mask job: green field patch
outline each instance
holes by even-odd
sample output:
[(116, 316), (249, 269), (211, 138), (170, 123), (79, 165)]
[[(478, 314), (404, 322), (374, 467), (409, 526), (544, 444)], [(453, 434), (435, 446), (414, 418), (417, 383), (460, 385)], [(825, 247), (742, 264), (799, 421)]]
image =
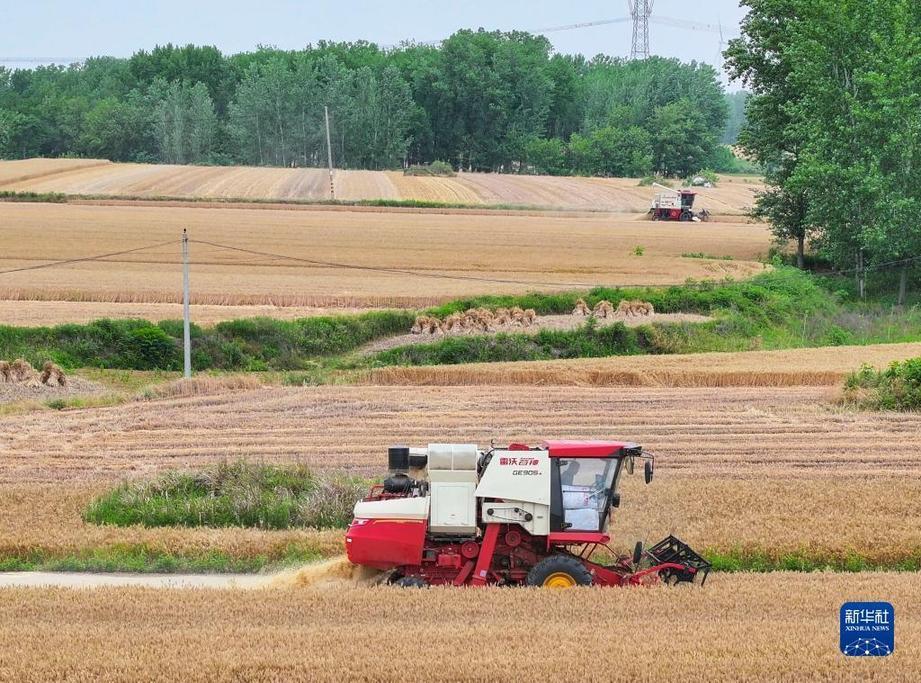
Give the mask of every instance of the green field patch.
[(317, 474), (302, 465), (284, 466), (253, 464), (240, 461), (218, 463), (196, 472), (167, 472), (152, 480), (125, 482), (94, 500), (84, 512), (84, 521), (114, 526), (245, 527), (275, 530), (297, 528), (342, 528), (350, 522), (355, 501), (363, 497), (369, 485), (366, 480), (342, 474)]

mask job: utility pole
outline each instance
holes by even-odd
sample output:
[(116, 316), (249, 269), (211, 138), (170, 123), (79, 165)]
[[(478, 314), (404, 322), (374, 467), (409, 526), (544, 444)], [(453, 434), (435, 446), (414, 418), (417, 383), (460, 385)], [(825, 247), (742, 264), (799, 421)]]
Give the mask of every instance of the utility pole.
[(632, 42), (630, 60), (643, 60), (649, 58), (650, 52), (649, 22), (655, 0), (628, 0), (628, 6), (633, 22)]
[(187, 230), (183, 228), (182, 245), (183, 271), (183, 333), (184, 355), (184, 378), (188, 379), (191, 378), (191, 360), (190, 337), (190, 300), (189, 245)]
[(864, 250), (861, 246), (858, 253), (858, 281), (859, 297), (863, 300), (865, 297), (865, 292), (866, 272), (864, 256)]
[(328, 155), (328, 160), (330, 184), (330, 198), (335, 199), (333, 167), (333, 161), (331, 145), (331, 141), (329, 117), (328, 106), (324, 106), (326, 129), (326, 136)]

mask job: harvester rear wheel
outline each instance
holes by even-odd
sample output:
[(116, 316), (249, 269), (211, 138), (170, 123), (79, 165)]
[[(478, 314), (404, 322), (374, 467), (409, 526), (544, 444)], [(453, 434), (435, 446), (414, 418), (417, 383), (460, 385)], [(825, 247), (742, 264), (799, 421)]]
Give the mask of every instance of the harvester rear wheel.
[(553, 555), (543, 559), (533, 566), (529, 572), (526, 581), (528, 586), (538, 586), (552, 588), (568, 588), (578, 586), (592, 585), (592, 575), (581, 561), (573, 557), (565, 555)]
[(394, 581), (393, 584), (400, 587), (409, 588), (424, 588), (428, 586), (428, 583), (419, 577), (409, 576), (404, 576)]

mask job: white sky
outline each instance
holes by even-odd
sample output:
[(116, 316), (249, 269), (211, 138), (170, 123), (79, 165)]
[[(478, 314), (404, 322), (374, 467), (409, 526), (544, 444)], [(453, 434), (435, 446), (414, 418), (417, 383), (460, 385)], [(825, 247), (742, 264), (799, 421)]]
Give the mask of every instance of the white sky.
[[(71, 0), (0, 0), (0, 61), (9, 66), (28, 66), (17, 58), (81, 59), (93, 55), (130, 56), (134, 51), (160, 44), (214, 44), (226, 53), (248, 51), (261, 44), (296, 50), (321, 39), (338, 41), (365, 39), (385, 46), (407, 39), (427, 41), (446, 37), (459, 28), (516, 29), (528, 30), (627, 16), (627, 0), (584, 0), (570, 4), (553, 0), (410, 0), (373, 2), (369, 0), (263, 0), (259, 2), (232, 0), (161, 0), (157, 2), (110, 0), (79, 2)], [(558, 52), (628, 56), (630, 45), (631, 23), (622, 23), (547, 34)], [(719, 38), (717, 33), (652, 24), (651, 43), (653, 54), (718, 64)], [(738, 35), (738, 25), (745, 12), (735, 0), (686, 1), (678, 0), (655, 0), (653, 16), (723, 25), (726, 39)]]

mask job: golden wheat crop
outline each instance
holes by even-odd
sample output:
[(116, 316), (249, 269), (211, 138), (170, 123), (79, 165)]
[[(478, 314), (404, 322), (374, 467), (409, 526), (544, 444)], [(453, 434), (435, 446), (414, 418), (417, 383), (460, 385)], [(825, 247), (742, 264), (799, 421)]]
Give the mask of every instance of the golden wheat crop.
[[(192, 244), (192, 303), (330, 306), (424, 305), (467, 294), (569, 289), (576, 285), (676, 283), (691, 278), (745, 277), (764, 269), (755, 259), (769, 247), (770, 235), (764, 226), (715, 224), (693, 228), (598, 217), (478, 215), (169, 207), (35, 204), (0, 204), (0, 223), (12, 229), (0, 259), (0, 271), (125, 250), (173, 239), (174, 245), (87, 262), (5, 274), (0, 285), (0, 299), (19, 299), (167, 303), (181, 301), (180, 234), (187, 227), (191, 238), (316, 261), (351, 264), (365, 270), (347, 269), (230, 251), (218, 247)], [(710, 261), (680, 257), (689, 250), (732, 255), (735, 261)], [(636, 243), (645, 244), (644, 257), (629, 257)]]
[[(376, 586), (343, 590), (267, 589), (259, 590), (51, 589), (1, 589), (0, 597), (0, 679), (21, 681), (76, 680), (430, 681), (434, 678), (469, 681), (756, 680), (917, 680), (921, 675), (921, 625), (915, 605), (921, 585), (916, 574), (780, 574), (713, 576), (705, 587), (549, 591), (518, 589), (438, 589), (411, 591)], [(881, 597), (893, 602), (898, 618), (897, 646), (889, 658), (856, 660), (843, 657), (838, 649), (837, 612), (843, 601)]]
[[(115, 196), (238, 199), (316, 200), (329, 198), (328, 171), (314, 168), (208, 167), (109, 163), (97, 160), (33, 160), (0, 162), (0, 189), (5, 190)], [(639, 186), (636, 179), (616, 179), (464, 173), (448, 178), (405, 176), (398, 171), (335, 171), (336, 198), (344, 200), (385, 199), (416, 200), (477, 205), (502, 204), (524, 206), (601, 210), (638, 214), (646, 212), (659, 188)], [(741, 216), (754, 203), (755, 193), (764, 187), (759, 178), (727, 178), (714, 188), (699, 188), (699, 205), (716, 214)]]
[(826, 347), (771, 351), (627, 357), (530, 362), (485, 363), (449, 366), (389, 367), (372, 370), (368, 381), (373, 384), (394, 385), (566, 385), (624, 387), (644, 386), (648, 387), (795, 386), (838, 386), (845, 377), (865, 363), (881, 369), (896, 360), (903, 360), (921, 355), (921, 342), (842, 347)]
[(169, 398), (182, 398), (194, 396), (206, 396), (235, 391), (245, 391), (261, 388), (263, 384), (262, 378), (258, 375), (246, 374), (215, 375), (200, 375), (187, 379), (181, 379), (163, 384), (156, 384), (143, 391), (142, 398), (150, 400)]
[[(634, 439), (658, 455), (656, 479), (650, 487), (642, 486), (642, 477), (625, 478), (623, 507), (616, 513), (613, 531), (619, 545), (626, 548), (636, 539), (655, 541), (672, 531), (696, 547), (728, 552), (741, 548), (777, 557), (798, 550), (840, 559), (852, 552), (879, 562), (910, 558), (921, 546), (921, 515), (915, 502), (921, 497), (921, 416), (859, 413), (836, 409), (828, 403), (827, 388), (630, 389), (621, 391), (579, 387), (326, 387), (260, 389), (132, 403), (101, 409), (0, 417), (0, 554), (35, 548), (58, 554), (124, 543), (183, 549), (212, 547), (235, 557), (258, 555), (262, 547), (270, 557), (282, 557), (284, 544), (294, 539), (312, 546), (314, 537), (293, 532), (115, 529), (82, 524), (79, 513), (100, 489), (127, 477), (148, 477), (167, 468), (193, 468), (221, 459), (304, 463), (312, 467), (379, 476), (386, 467), (386, 447), (395, 443), (522, 441), (536, 444), (549, 437)], [(340, 550), (341, 533), (327, 531), (316, 540), (328, 553)]]

